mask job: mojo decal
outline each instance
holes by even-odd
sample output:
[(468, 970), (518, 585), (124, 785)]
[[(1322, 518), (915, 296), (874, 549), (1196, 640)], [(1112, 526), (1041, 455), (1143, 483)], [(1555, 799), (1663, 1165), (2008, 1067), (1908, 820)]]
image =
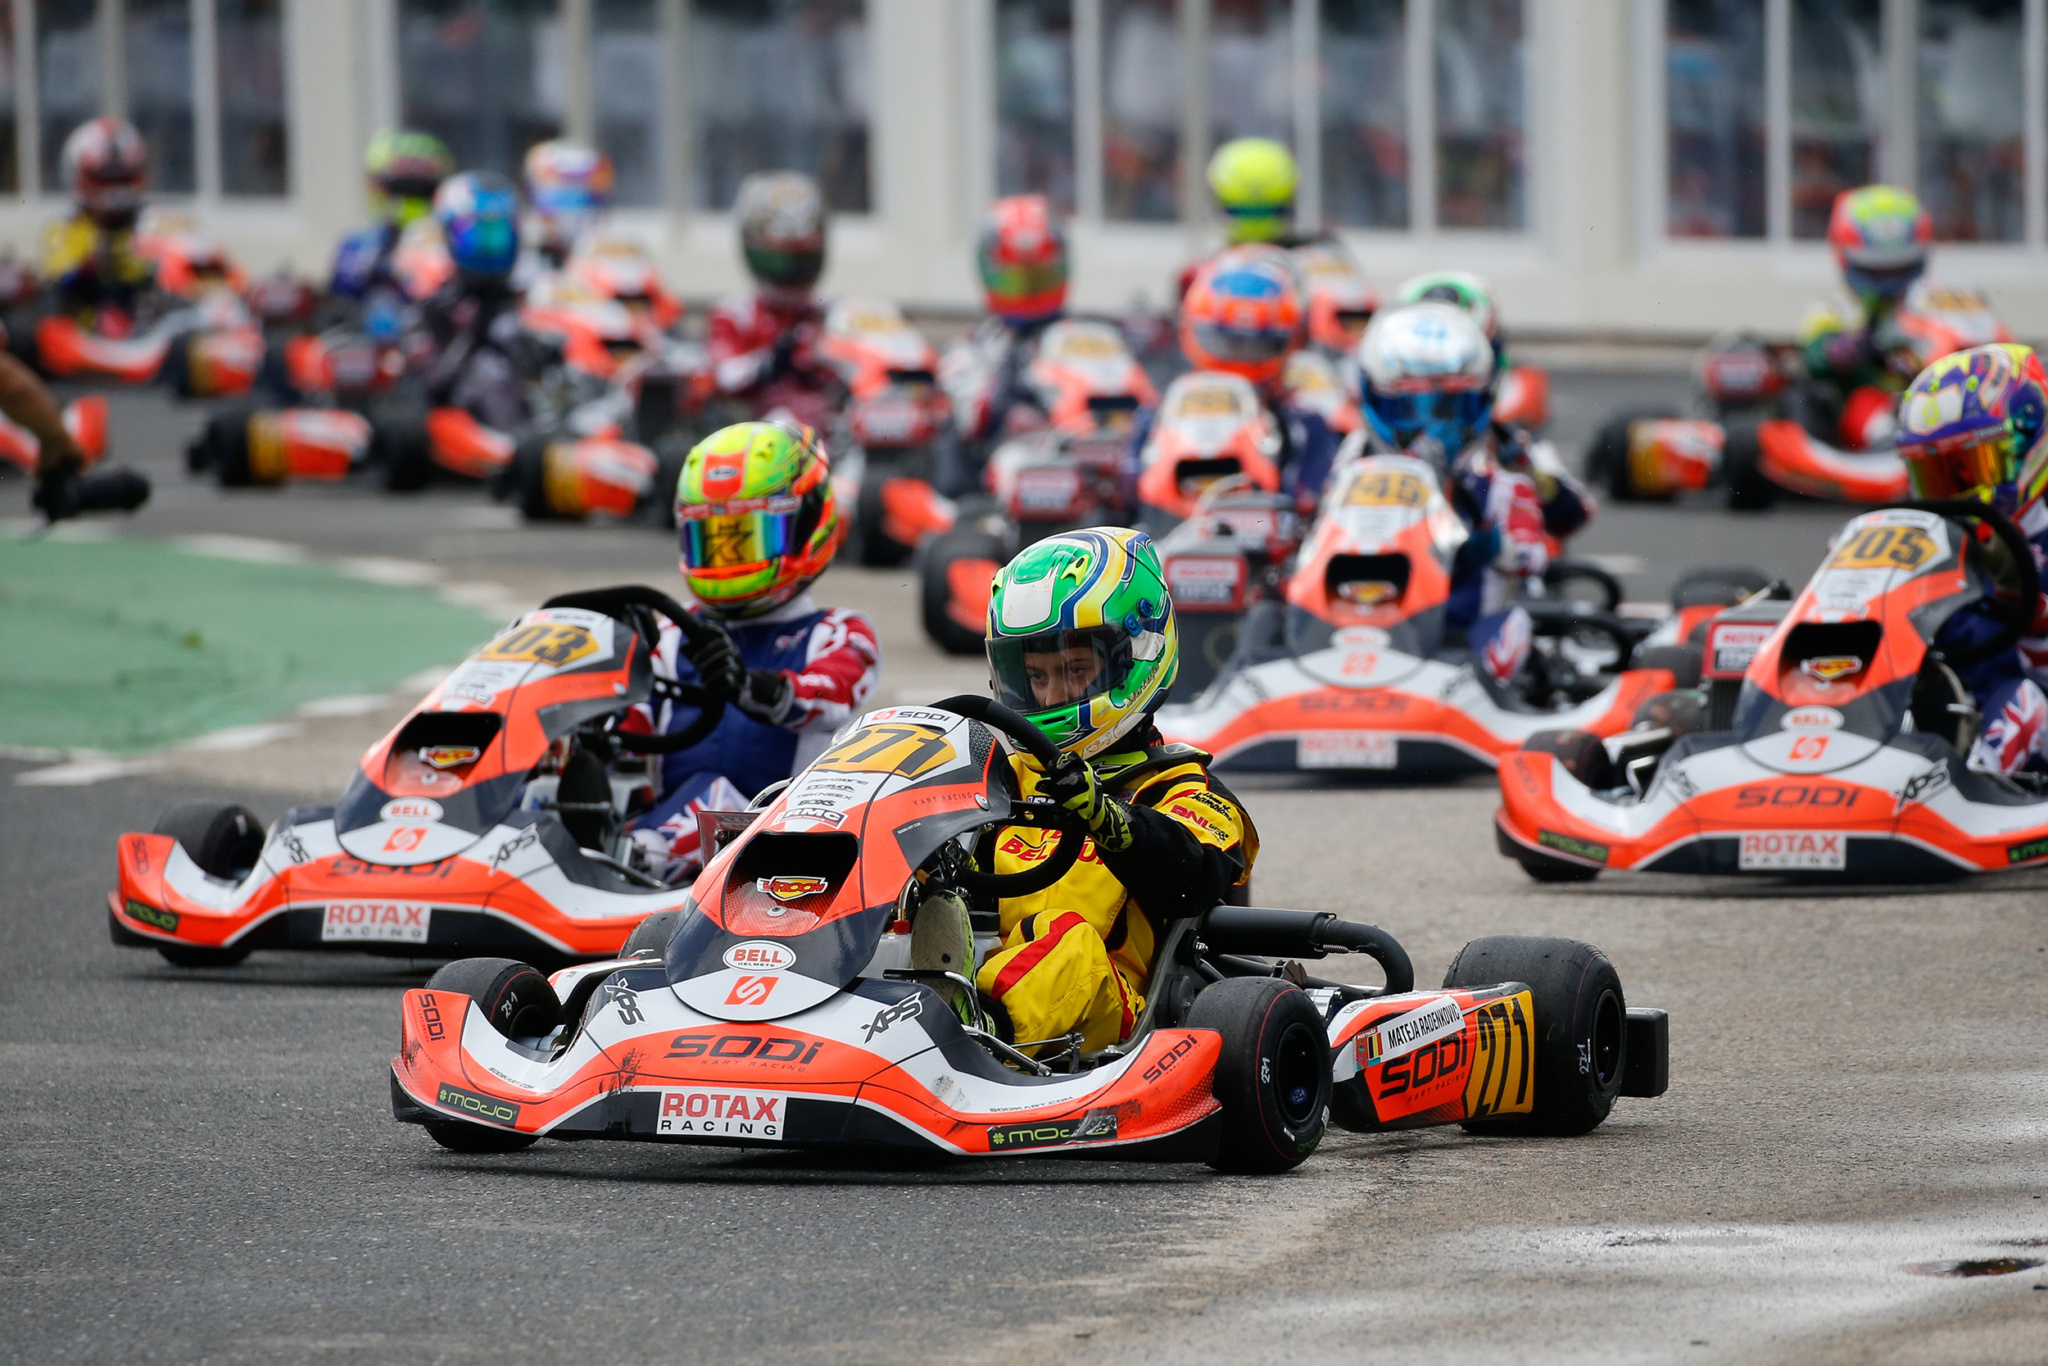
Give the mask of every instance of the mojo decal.
[(1533, 1106), (1533, 996), (1526, 991), (1478, 1005), (1472, 1015), (1475, 1031), (1473, 1060), (1464, 1091), (1466, 1118), (1477, 1118), (1510, 1113), (1529, 1113)]
[(1547, 830), (1538, 830), (1538, 844), (1579, 858), (1605, 864), (1611, 852), (1608, 846)]
[(2041, 838), (2011, 845), (2006, 850), (2009, 864), (2018, 864), (2048, 857), (2048, 838)]
[(125, 904), (126, 913), (133, 919), (170, 933), (176, 933), (180, 918), (178, 914), (159, 909), (130, 898)]
[(444, 1108), (456, 1110), (476, 1119), (509, 1127), (516, 1125), (521, 1111), (519, 1105), (456, 1087), (444, 1082), (440, 1084), (437, 1095), (437, 1103)]
[(1070, 1143), (1106, 1141), (1118, 1137), (1118, 1121), (1114, 1109), (1091, 1110), (1079, 1118), (989, 1127), (987, 1134), (990, 1151), (1039, 1147)]

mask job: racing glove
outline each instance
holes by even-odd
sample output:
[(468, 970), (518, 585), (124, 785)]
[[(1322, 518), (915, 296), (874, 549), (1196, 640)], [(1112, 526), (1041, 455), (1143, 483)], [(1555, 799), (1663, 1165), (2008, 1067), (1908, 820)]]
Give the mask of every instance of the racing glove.
[(715, 629), (715, 635), (707, 642), (686, 647), (685, 654), (696, 671), (709, 700), (737, 702), (748, 679), (744, 663), (728, 635), (721, 629)]
[(1093, 769), (1086, 761), (1069, 756), (1051, 771), (1040, 784), (1039, 791), (1081, 818), (1098, 846), (1113, 853), (1130, 849), (1134, 839), (1131, 810), (1101, 786)]
[(793, 678), (787, 671), (756, 668), (747, 670), (744, 683), (734, 701), (740, 710), (753, 719), (772, 725), (781, 725), (790, 710), (794, 696)]

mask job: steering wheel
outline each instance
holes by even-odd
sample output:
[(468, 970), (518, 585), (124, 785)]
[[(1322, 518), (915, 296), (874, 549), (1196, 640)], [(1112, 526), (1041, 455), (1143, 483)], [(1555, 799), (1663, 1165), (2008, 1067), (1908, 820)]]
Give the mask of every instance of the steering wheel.
[[(595, 611), (614, 618), (640, 634), (648, 643), (651, 652), (660, 637), (653, 613), (676, 624), (690, 647), (703, 648), (725, 637), (723, 627), (695, 616), (666, 594), (645, 586), (623, 585), (555, 595), (542, 604), (542, 608), (577, 608)], [(725, 699), (711, 697), (702, 686), (682, 683), (665, 694), (679, 704), (700, 708), (698, 718), (678, 733), (654, 735), (615, 731), (611, 737), (621, 748), (633, 753), (666, 754), (684, 751), (706, 739), (722, 720), (726, 705)]]
[[(1056, 830), (1062, 835), (1052, 855), (1041, 865), (1015, 873), (1001, 874), (964, 870), (957, 876), (964, 887), (977, 895), (1001, 898), (1034, 894), (1046, 890), (1068, 873), (1078, 860), (1088, 832), (1071, 812), (1050, 801), (1032, 801), (1017, 807), (1008, 819), (1008, 823)], [(1063, 758), (1060, 750), (1031, 722), (1012, 709), (981, 695), (956, 695), (933, 704), (933, 709), (949, 711), (987, 725), (1010, 739), (1049, 773)]]
[(1998, 634), (1989, 641), (1939, 650), (1940, 658), (1953, 668), (1965, 668), (1995, 657), (2010, 649), (2031, 627), (2041, 591), (2039, 573), (2028, 539), (2002, 511), (1974, 499), (1951, 500), (1909, 500), (1885, 505), (1934, 513), (1951, 520), (1981, 522), (1992, 530), (2009, 554), (2020, 579), (2019, 594), (2009, 604), (1992, 595), (1986, 599), (1991, 614), (2001, 627)]

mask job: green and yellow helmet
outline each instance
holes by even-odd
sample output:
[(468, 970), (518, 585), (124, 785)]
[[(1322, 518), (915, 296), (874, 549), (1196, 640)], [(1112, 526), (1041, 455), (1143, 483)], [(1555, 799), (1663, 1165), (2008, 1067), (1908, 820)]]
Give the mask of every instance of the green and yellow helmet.
[(846, 532), (834, 499), (828, 456), (816, 432), (802, 425), (752, 421), (726, 426), (700, 442), (686, 456), (675, 493), (675, 515), (681, 551), (680, 570), (698, 601), (719, 616), (736, 619), (761, 615), (790, 601), (825, 570)]
[(995, 699), (1025, 715), (1062, 749), (1086, 759), (1100, 754), (1139, 725), (1165, 699), (1177, 673), (1178, 645), (1174, 611), (1156, 548), (1145, 532), (1100, 526), (1051, 537), (1025, 549), (997, 574), (992, 586), (985, 634)]
[(1291, 227), (1292, 208), (1299, 176), (1296, 160), (1286, 147), (1271, 139), (1248, 137), (1231, 140), (1218, 147), (1207, 166), (1206, 179), (1219, 205), (1229, 217), (1228, 237), (1232, 243), (1267, 241), (1286, 235)]

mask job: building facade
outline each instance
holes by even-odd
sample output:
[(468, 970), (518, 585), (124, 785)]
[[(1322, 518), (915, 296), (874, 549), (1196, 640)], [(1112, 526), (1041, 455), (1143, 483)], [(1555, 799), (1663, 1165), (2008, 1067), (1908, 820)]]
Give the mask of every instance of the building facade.
[(1302, 217), (1338, 228), (1383, 287), (1426, 267), (1471, 268), (1494, 280), (1509, 323), (1524, 333), (1691, 338), (1737, 324), (1787, 332), (1833, 279), (1822, 236), (1834, 192), (1875, 177), (1916, 188), (1938, 224), (1937, 276), (1984, 287), (2021, 336), (2048, 336), (2048, 0), (0, 0), (0, 240), (31, 256), (40, 225), (63, 210), (57, 152), (68, 129), (96, 112), (126, 113), (151, 140), (156, 194), (185, 207), (252, 265), (323, 271), (336, 238), (363, 219), (360, 149), (376, 127), (405, 123), (440, 133), (465, 165), (514, 172), (527, 145), (562, 133), (597, 140), (619, 165), (619, 226), (648, 242), (683, 293), (705, 297), (742, 283), (729, 204), (747, 172), (790, 165), (819, 175), (837, 209), (827, 287), (951, 309), (974, 305), (971, 250), (979, 207), (998, 192), (1044, 191), (1071, 215), (1077, 303), (1098, 310), (1165, 301), (1176, 266), (1214, 238), (1200, 169), (1217, 140), (1251, 132), (1288, 141), (1303, 164)]

